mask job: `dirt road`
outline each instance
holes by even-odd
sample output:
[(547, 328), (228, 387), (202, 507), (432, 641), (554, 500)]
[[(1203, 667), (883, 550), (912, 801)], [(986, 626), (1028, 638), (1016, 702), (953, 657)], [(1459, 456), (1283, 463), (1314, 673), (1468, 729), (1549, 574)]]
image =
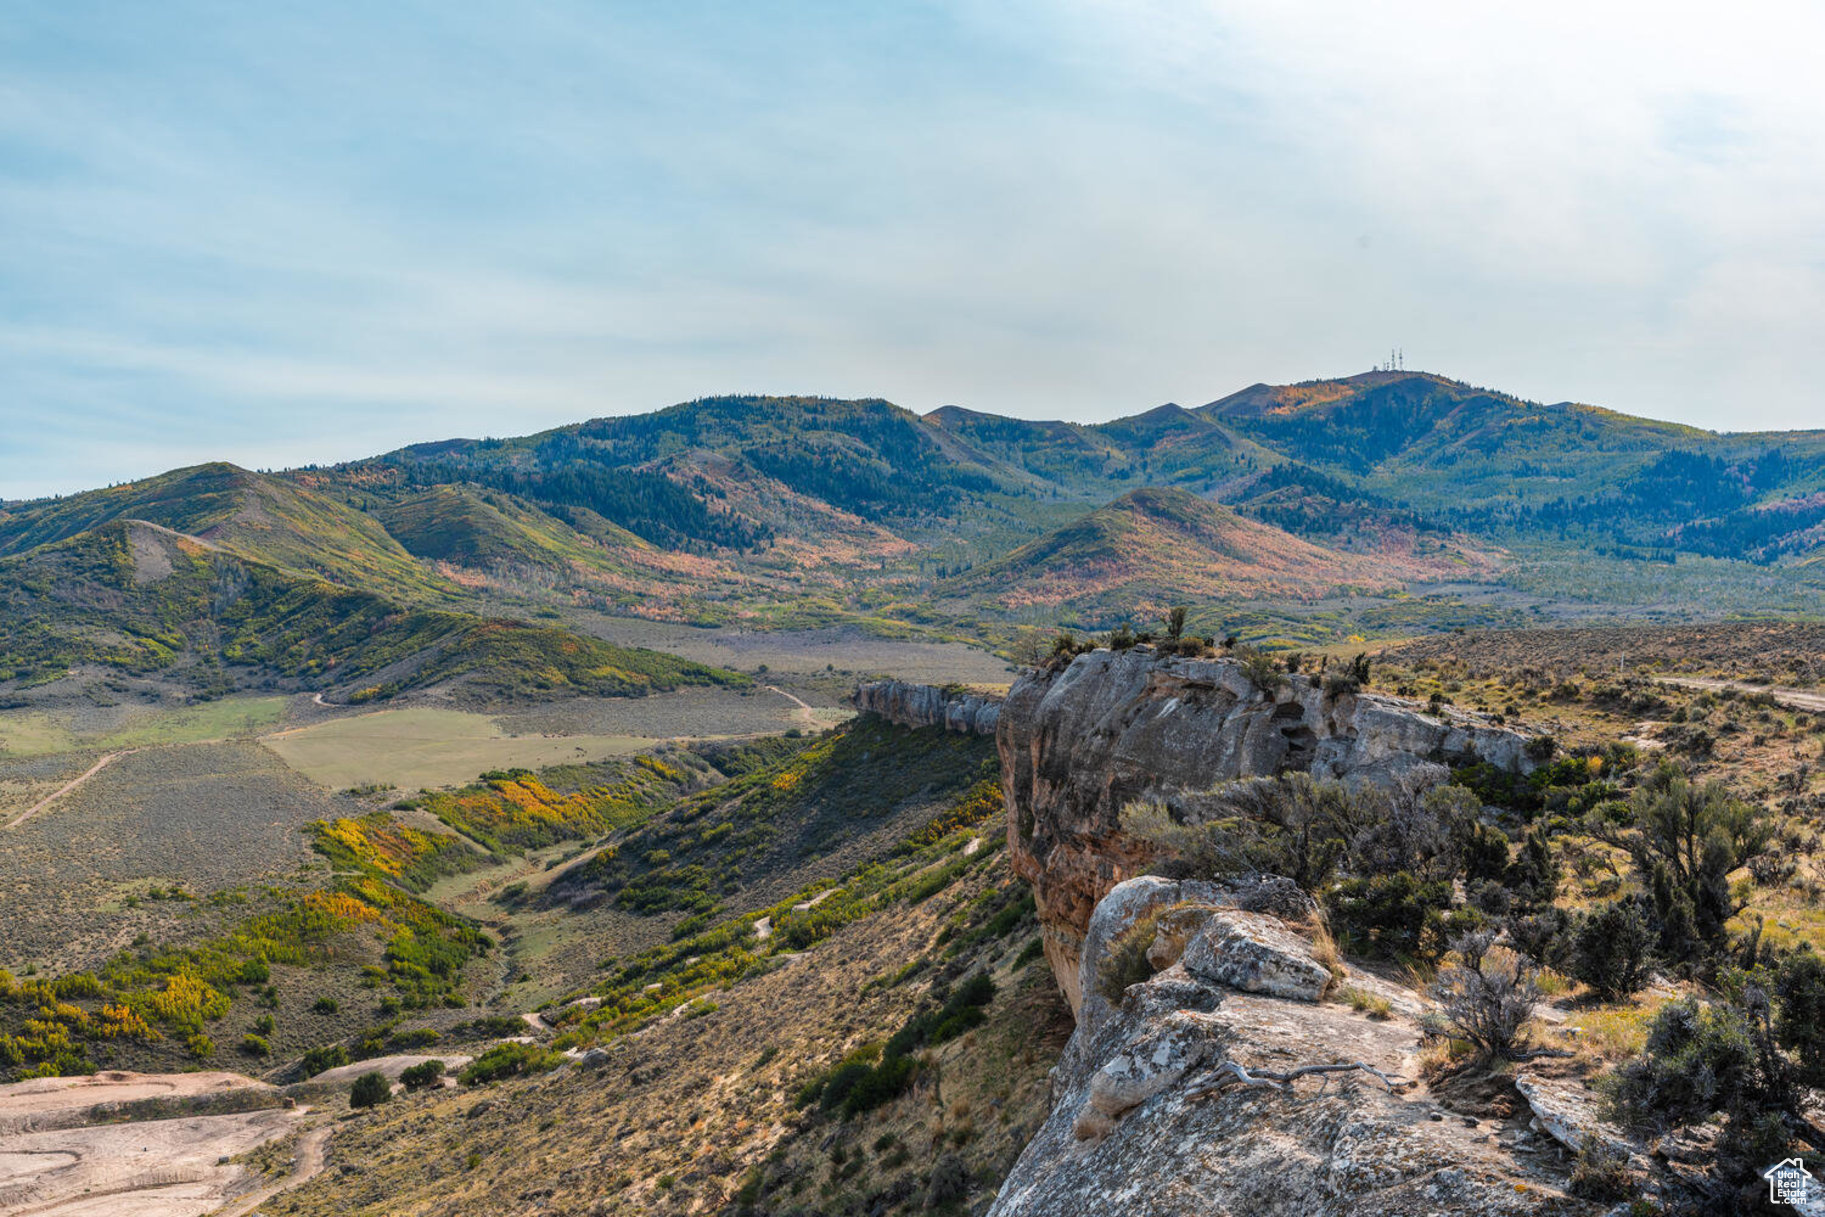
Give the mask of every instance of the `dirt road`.
[(796, 714), (800, 721), (806, 725), (815, 727), (817, 721), (814, 708), (794, 694), (773, 685), (763, 685), (762, 688), (775, 693), (794, 703), (798, 708)]
[(331, 1127), (321, 1127), (305, 1133), (299, 1140), (293, 1161), (293, 1170), (281, 1180), (237, 1201), (217, 1212), (213, 1217), (245, 1217), (274, 1196), (303, 1184), (323, 1171), (326, 1158), (325, 1149), (332, 1131)]
[(28, 809), (6, 824), (7, 829), (15, 829), (64, 796), (76, 789), (115, 760), (140, 750), (127, 749), (104, 756), (86, 771)]
[(1711, 691), (1731, 689), (1744, 693), (1767, 693), (1778, 703), (1789, 708), (1815, 713), (1825, 712), (1825, 695), (1735, 681), (1699, 678), (1656, 677), (1659, 683), (1686, 688)]

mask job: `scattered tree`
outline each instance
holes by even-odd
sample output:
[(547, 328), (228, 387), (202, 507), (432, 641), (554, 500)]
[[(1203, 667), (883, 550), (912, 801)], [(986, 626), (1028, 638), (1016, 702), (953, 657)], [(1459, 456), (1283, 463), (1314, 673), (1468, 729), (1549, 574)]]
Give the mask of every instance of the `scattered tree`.
[(359, 1109), (375, 1106), (391, 1100), (391, 1084), (385, 1075), (377, 1070), (362, 1073), (351, 1086), (349, 1104), (352, 1109)]
[(1600, 906), (1581, 916), (1573, 932), (1568, 970), (1574, 978), (1588, 985), (1605, 1001), (1625, 1000), (1647, 984), (1654, 933), (1636, 903), (1631, 900), (1618, 900)]

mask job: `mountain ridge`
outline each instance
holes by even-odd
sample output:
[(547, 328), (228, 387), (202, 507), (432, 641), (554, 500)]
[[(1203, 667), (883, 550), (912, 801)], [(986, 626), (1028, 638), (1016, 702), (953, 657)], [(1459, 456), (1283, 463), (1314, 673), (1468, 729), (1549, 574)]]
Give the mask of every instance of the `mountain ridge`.
[[(102, 490), (0, 507), (0, 556), (19, 557), (122, 519), (144, 519), (266, 565), (404, 606), (475, 614), (579, 609), (677, 622), (765, 629), (850, 626), (905, 636), (959, 637), (1005, 647), (1018, 624), (1103, 628), (1176, 602), (1201, 605), (1206, 616), (1247, 620), (1256, 636), (1343, 639), (1366, 630), (1514, 620), (1518, 604), (1573, 616), (1662, 598), (1640, 562), (1669, 567), (1702, 559), (1742, 572), (1738, 601), (1704, 600), (1682, 611), (1721, 614), (1770, 604), (1759, 572), (1774, 571), (1791, 611), (1822, 611), (1819, 558), (1825, 527), (1825, 432), (1720, 434), (1570, 403), (1544, 405), (1432, 373), (1379, 371), (1283, 386), (1257, 384), (1191, 409), (1171, 402), (1101, 424), (1028, 420), (946, 405), (921, 416), (880, 398), (706, 396), (646, 414), (596, 418), (510, 439), (436, 440), (343, 464), (258, 474), (217, 461)], [(1345, 606), (1319, 627), (1302, 626), (1320, 599)], [(29, 577), (11, 564), (0, 581)]]

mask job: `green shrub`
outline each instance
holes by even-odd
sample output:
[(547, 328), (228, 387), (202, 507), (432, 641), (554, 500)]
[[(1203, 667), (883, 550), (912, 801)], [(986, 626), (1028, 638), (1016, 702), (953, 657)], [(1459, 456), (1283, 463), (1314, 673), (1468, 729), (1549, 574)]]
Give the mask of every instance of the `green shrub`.
[(321, 996), (314, 1001), (311, 1008), (313, 1012), (322, 1015), (333, 1015), (339, 1012), (339, 1003), (335, 998), (327, 996)]
[(1510, 840), (1500, 829), (1477, 822), (1470, 825), (1463, 835), (1461, 846), (1466, 874), (1471, 879), (1500, 879), (1508, 867), (1510, 856)]
[(491, 1015), (478, 1018), (451, 1029), (451, 1036), (461, 1039), (492, 1039), (524, 1034), (527, 1027), (523, 1020), (511, 1016)]
[(870, 1071), (867, 1076), (856, 1081), (849, 1091), (844, 1102), (845, 1114), (851, 1116), (874, 1109), (898, 1097), (907, 1090), (917, 1073), (918, 1063), (912, 1058), (903, 1056), (884, 1061)]
[(1508, 939), (1515, 949), (1542, 967), (1555, 967), (1562, 963), (1569, 946), (1570, 918), (1564, 910), (1549, 906), (1534, 914), (1509, 918), (1505, 924)]
[(1243, 673), (1255, 687), (1271, 697), (1288, 684), (1286, 676), (1280, 672), (1272, 657), (1247, 646), (1237, 647), (1235, 653), (1240, 660)]
[(837, 1066), (837, 1068), (825, 1077), (819, 1096), (820, 1106), (826, 1111), (831, 1111), (842, 1105), (853, 1088), (872, 1073), (874, 1067), (861, 1061), (848, 1061)]
[(984, 1008), (995, 996), (994, 980), (985, 973), (978, 973), (953, 991), (942, 1008), (916, 1016), (887, 1041), (882, 1057), (890, 1060), (907, 1055), (921, 1047), (940, 1044), (957, 1037), (987, 1020)]
[(1523, 836), (1519, 852), (1503, 874), (1502, 881), (1513, 894), (1516, 901), (1525, 905), (1537, 907), (1552, 904), (1562, 873), (1561, 868), (1552, 853), (1546, 828), (1537, 826)]
[(271, 1055), (271, 1046), (269, 1041), (260, 1035), (251, 1032), (244, 1035), (241, 1044), (241, 1049), (244, 1053), (257, 1057), (264, 1058)]
[(953, 1152), (946, 1152), (935, 1163), (929, 1178), (925, 1199), (925, 1208), (929, 1210), (938, 1209), (955, 1204), (967, 1198), (970, 1180), (967, 1164)]
[(347, 1048), (339, 1043), (313, 1048), (304, 1054), (301, 1067), (305, 1078), (313, 1077), (329, 1069), (349, 1064), (350, 1058)]
[(1573, 1195), (1583, 1199), (1601, 1202), (1614, 1202), (1628, 1199), (1636, 1193), (1636, 1184), (1625, 1153), (1610, 1147), (1594, 1135), (1587, 1135), (1574, 1164), (1567, 1190)]
[(1387, 957), (1420, 956), (1438, 948), (1427, 948), (1428, 929), (1440, 926), (1451, 905), (1452, 889), (1449, 881), (1422, 882), (1406, 871), (1342, 881), (1326, 897), (1329, 926), (1346, 951), (1353, 954), (1377, 954)]
[(1597, 907), (1580, 916), (1573, 931), (1566, 969), (1572, 977), (1590, 986), (1602, 1000), (1615, 1001), (1627, 998), (1645, 986), (1649, 977), (1653, 932), (1634, 900), (1618, 900)]
[(548, 1071), (563, 1063), (564, 1058), (558, 1053), (551, 1052), (535, 1044), (515, 1043), (503, 1043), (490, 1048), (464, 1068), (459, 1076), (463, 1083), (469, 1085), (488, 1083), (504, 1078)]
[(801, 1108), (817, 1101), (824, 1112), (842, 1111), (846, 1118), (877, 1108), (904, 1093), (918, 1073), (918, 1063), (912, 1054), (920, 1048), (946, 1042), (987, 1021), (984, 1009), (992, 1000), (997, 990), (991, 977), (980, 972), (953, 990), (942, 1007), (915, 1016), (881, 1047), (870, 1045), (849, 1053), (835, 1068), (809, 1081), (795, 1094), (795, 1104)]
[(1809, 949), (1802, 949), (1782, 962), (1775, 979), (1775, 993), (1778, 1000), (1778, 1015), (1775, 1021), (1775, 1031), (1780, 1044), (1796, 1056), (1800, 1081), (1815, 1088), (1825, 1087), (1825, 963)]
[(1096, 968), (1097, 991), (1112, 1004), (1119, 1006), (1128, 988), (1152, 978), (1154, 970), (1146, 955), (1156, 938), (1158, 921), (1163, 909), (1154, 909), (1138, 918), (1110, 941)]
[(1723, 1110), (1754, 1110), (1764, 1103), (1767, 1087), (1760, 1072), (1750, 1020), (1744, 1011), (1728, 1003), (1702, 1003), (1690, 998), (1666, 1004), (1654, 1017), (1642, 1055), (1618, 1068), (1612, 1083), (1612, 1096), (1620, 1114), (1637, 1127), (1677, 1126), (1701, 1121)]
[(350, 1094), (349, 1104), (352, 1109), (368, 1108), (389, 1101), (391, 1097), (391, 1085), (385, 1075), (376, 1069), (362, 1074), (354, 1081)]
[(432, 1059), (409, 1067), (402, 1072), (401, 1081), (408, 1091), (417, 1091), (437, 1084), (445, 1074), (445, 1064), (442, 1060)]

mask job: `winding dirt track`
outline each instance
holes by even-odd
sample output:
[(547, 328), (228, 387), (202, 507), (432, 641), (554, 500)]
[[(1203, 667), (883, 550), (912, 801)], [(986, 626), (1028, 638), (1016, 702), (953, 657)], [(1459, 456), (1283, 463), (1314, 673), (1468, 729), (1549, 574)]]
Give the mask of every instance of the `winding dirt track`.
[(322, 1127), (306, 1133), (300, 1138), (294, 1158), (292, 1172), (284, 1178), (217, 1211), (212, 1217), (245, 1217), (258, 1207), (278, 1194), (301, 1185), (322, 1172), (326, 1161), (325, 1148), (332, 1131), (330, 1127)]
[(816, 718), (814, 708), (797, 696), (773, 685), (763, 685), (762, 688), (775, 693), (791, 701), (798, 707), (797, 715), (804, 724), (816, 726)]
[(1735, 681), (1695, 678), (1657, 677), (1659, 683), (1693, 689), (1714, 691), (1724, 689), (1732, 689), (1746, 693), (1767, 693), (1778, 703), (1789, 708), (1813, 712), (1825, 712), (1825, 695)]
[(140, 750), (128, 749), (105, 755), (86, 771), (70, 781), (4, 825), (8, 830), (15, 829), (81, 785), (115, 760)]

